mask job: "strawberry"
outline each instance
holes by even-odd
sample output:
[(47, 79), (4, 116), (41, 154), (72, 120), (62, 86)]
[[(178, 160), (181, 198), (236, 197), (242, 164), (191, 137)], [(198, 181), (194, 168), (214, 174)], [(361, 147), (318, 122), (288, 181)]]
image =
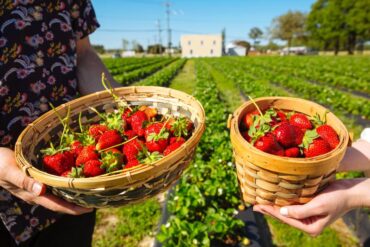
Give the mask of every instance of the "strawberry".
[(138, 135), (139, 136), (144, 136), (145, 131), (144, 130), (143, 126), (144, 124), (148, 119), (145, 113), (141, 111), (136, 111), (136, 112), (132, 114), (131, 119), (131, 124), (132, 128)]
[(299, 151), (300, 151), (298, 147), (292, 147), (285, 150), (285, 156), (290, 157), (298, 157), (299, 155)]
[(241, 133), (245, 140), (248, 140), (246, 141), (251, 142), (251, 138), (248, 133), (248, 131), (245, 131)]
[(140, 150), (141, 151), (143, 149), (144, 143), (141, 141), (137, 139), (134, 139), (129, 142), (125, 144), (124, 144), (123, 148), (123, 152), (126, 158), (126, 160), (130, 161), (131, 160), (137, 159), (137, 156)]
[(266, 135), (261, 137), (255, 142), (254, 146), (262, 151), (269, 153), (274, 154), (281, 156), (285, 155), (284, 154), (284, 150), (276, 140), (275, 136), (271, 134), (266, 134)]
[(74, 155), (76, 157), (79, 155), (83, 148), (83, 146), (80, 141), (74, 141), (73, 143), (72, 141), (71, 147), (71, 151)]
[(169, 134), (163, 123), (158, 122), (150, 124), (145, 130), (146, 146), (148, 148), (149, 152), (157, 152), (155, 151), (162, 153), (165, 149), (167, 147), (168, 143)]
[(125, 130), (123, 133), (124, 136), (128, 139), (130, 139), (136, 136), (138, 134), (133, 130)]
[(180, 136), (187, 137), (191, 131), (193, 127), (193, 123), (188, 118), (184, 117), (180, 117), (176, 119), (172, 118), (170, 118), (167, 122), (165, 127), (169, 132), (175, 136), (180, 137)]
[(134, 167), (140, 164), (138, 160), (137, 159), (133, 159), (133, 160), (128, 161), (126, 165), (125, 164), (124, 169), (128, 169), (129, 168)]
[(116, 130), (108, 130), (101, 135), (96, 146), (97, 151), (98, 150), (102, 150), (119, 144), (122, 142), (122, 138), (118, 131)]
[(332, 150), (333, 149), (337, 147), (339, 143), (339, 139), (337, 134), (335, 130), (330, 126), (326, 124), (319, 126), (316, 130), (318, 134), (320, 137), (328, 142)]
[(251, 125), (252, 126), (254, 121), (253, 116), (259, 115), (259, 114), (258, 110), (255, 110), (251, 112), (246, 114), (245, 119), (244, 117), (244, 122), (249, 129)]
[(102, 162), (98, 160), (90, 160), (86, 162), (83, 167), (83, 173), (85, 177), (92, 177), (97, 176), (103, 174), (104, 174), (105, 170), (101, 168)]
[(185, 139), (183, 138), (171, 138), (170, 143), (170, 145), (163, 151), (163, 155), (166, 156), (177, 149), (184, 143), (185, 143)]
[(102, 164), (101, 168), (107, 170), (105, 171), (109, 172), (121, 169), (122, 168), (123, 160), (123, 155), (118, 149), (114, 148), (113, 148), (106, 151), (101, 154), (102, 160)]
[(56, 153), (51, 155), (47, 155), (43, 157), (43, 163), (45, 170), (49, 173), (56, 175), (62, 175), (65, 171), (70, 171), (72, 167), (73, 167), (75, 162), (74, 159), (74, 155), (73, 153), (69, 151), (65, 151), (65, 152)]
[(89, 135), (93, 137), (95, 140), (97, 142), (102, 134), (107, 131), (108, 131), (108, 127), (104, 125), (98, 124), (93, 124), (95, 125), (91, 125), (88, 132), (89, 132)]
[(296, 135), (294, 127), (288, 123), (284, 122), (283, 121), (273, 132), (273, 133), (275, 136), (277, 141), (283, 146), (287, 148), (293, 146), (296, 142)]
[(151, 119), (155, 117), (156, 117), (157, 113), (157, 109), (149, 107), (146, 107), (144, 111), (145, 115), (146, 113), (147, 119)]
[(281, 122), (286, 122), (287, 121), (287, 117), (285, 113), (282, 111), (277, 111), (277, 116)]
[(85, 163), (90, 160), (95, 160), (99, 159), (99, 156), (97, 152), (96, 151), (95, 146), (91, 145), (89, 146), (84, 147), (80, 153), (77, 157), (76, 162), (76, 166), (79, 166)]
[(312, 129), (312, 124), (306, 115), (305, 115), (301, 113), (296, 113), (292, 115), (289, 120), (290, 124), (298, 127), (302, 129)]
[(69, 175), (71, 172), (71, 170), (67, 170), (64, 172), (59, 176), (65, 177), (69, 177)]
[(303, 151), (305, 155), (305, 157), (313, 157), (327, 153), (331, 151), (331, 148), (328, 142), (321, 138), (316, 138), (318, 139), (314, 139), (312, 143), (306, 148)]
[(305, 134), (305, 132), (301, 129), (299, 127), (292, 125), (293, 129), (294, 127), (295, 137), (295, 145), (298, 146), (301, 144), (302, 144), (303, 138)]
[(132, 113), (133, 113), (131, 109), (127, 108), (127, 110), (126, 108), (122, 115), (122, 119), (127, 123), (125, 124), (129, 124), (130, 126), (131, 122), (131, 117)]

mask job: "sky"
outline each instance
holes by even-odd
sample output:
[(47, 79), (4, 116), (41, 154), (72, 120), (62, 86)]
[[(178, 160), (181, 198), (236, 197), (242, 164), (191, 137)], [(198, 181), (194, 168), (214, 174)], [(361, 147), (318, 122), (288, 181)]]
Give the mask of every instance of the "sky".
[[(297, 10), (308, 13), (315, 0), (212, 0), (170, 0), (170, 27), (172, 30), (172, 42), (173, 46), (178, 46), (181, 34), (220, 34), (224, 27), (226, 31), (226, 43), (235, 40), (246, 40), (251, 41), (248, 37), (249, 30), (253, 27), (258, 27), (266, 33), (266, 29), (270, 26), (273, 18), (285, 13), (290, 10)], [(136, 41), (145, 47), (149, 44), (158, 43), (161, 36), (162, 44), (166, 46), (168, 41), (166, 11), (166, 0), (92, 0), (93, 5), (99, 22), (101, 27), (89, 36), (92, 44), (98, 44), (103, 45), (107, 49), (111, 49), (122, 48), (122, 40), (126, 38), (129, 42)], [(159, 36), (158, 27), (158, 22), (162, 30)], [(268, 41), (262, 41), (263, 44)]]

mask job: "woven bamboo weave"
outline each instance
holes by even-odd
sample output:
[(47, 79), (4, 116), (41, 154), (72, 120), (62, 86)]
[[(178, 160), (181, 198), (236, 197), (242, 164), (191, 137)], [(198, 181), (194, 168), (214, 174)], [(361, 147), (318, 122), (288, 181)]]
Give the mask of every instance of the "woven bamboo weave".
[[(42, 171), (42, 164), (40, 154), (40, 150), (46, 147), (50, 141), (57, 143), (62, 132), (63, 128), (54, 111), (50, 111), (43, 115), (25, 128), (17, 140), (15, 150), (17, 163), (26, 174), (47, 185), (52, 192), (68, 201), (82, 206), (99, 208), (104, 207), (120, 206), (145, 200), (169, 188), (181, 175), (188, 166), (193, 157), (197, 145), (205, 129), (205, 114), (202, 106), (195, 98), (185, 93), (172, 89), (157, 87), (134, 86), (114, 89), (114, 93), (126, 101), (132, 106), (144, 105), (156, 108), (159, 114), (169, 114), (173, 116), (185, 116), (191, 119), (195, 127), (192, 136), (178, 149), (169, 155), (150, 165), (141, 165), (127, 169), (120, 173), (87, 178), (69, 178), (52, 175)], [(83, 125), (92, 122), (97, 122), (101, 119), (89, 107), (93, 107), (102, 112), (113, 112), (117, 105), (107, 91), (101, 91), (72, 101), (57, 107), (56, 111), (62, 116), (66, 115), (69, 107), (71, 112), (71, 125), (72, 130), (78, 130), (78, 116), (81, 111)]]
[[(230, 134), (237, 171), (239, 185), (244, 202), (248, 204), (272, 204), (280, 206), (295, 204), (302, 204), (308, 202), (330, 182), (334, 179), (336, 170), (350, 142), (349, 135), (343, 123), (332, 113), (327, 114), (327, 123), (333, 127), (339, 135), (340, 143), (335, 149), (328, 153), (312, 158), (296, 158), (282, 157), (266, 153), (256, 148), (244, 139), (241, 134), (239, 128), (243, 117), (248, 113), (256, 109), (254, 105), (251, 101), (247, 101), (235, 111), (229, 120)], [(325, 115), (327, 109), (315, 103), (301, 99), (285, 97), (266, 97), (255, 99), (256, 104), (263, 110), (272, 107), (283, 110), (288, 110), (303, 113), (307, 115), (312, 116), (317, 113), (321, 116)]]

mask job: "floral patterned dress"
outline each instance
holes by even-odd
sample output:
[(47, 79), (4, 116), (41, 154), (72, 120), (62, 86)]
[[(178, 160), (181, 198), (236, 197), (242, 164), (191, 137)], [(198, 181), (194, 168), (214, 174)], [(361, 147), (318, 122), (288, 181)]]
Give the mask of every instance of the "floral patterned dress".
[[(49, 110), (49, 102), (56, 106), (72, 99), (78, 95), (77, 88), (76, 59), (76, 44), (77, 40), (85, 37), (99, 27), (91, 2), (86, 0), (0, 0), (0, 147), (6, 147), (13, 148), (19, 134), (26, 126), (45, 112)], [(0, 188), (0, 218), (17, 243), (25, 241), (41, 230), (54, 222), (61, 216), (40, 206), (28, 204)]]

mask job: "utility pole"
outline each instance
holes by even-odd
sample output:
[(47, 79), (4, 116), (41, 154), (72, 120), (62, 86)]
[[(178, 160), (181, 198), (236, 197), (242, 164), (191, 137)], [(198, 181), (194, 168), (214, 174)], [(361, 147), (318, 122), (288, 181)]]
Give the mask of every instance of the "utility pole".
[(159, 46), (159, 52), (162, 56), (162, 40), (161, 33), (162, 31), (161, 26), (159, 18), (157, 21), (158, 32)]
[(167, 47), (168, 51), (168, 55), (171, 56), (171, 48), (172, 44), (171, 40), (171, 36), (170, 19), (170, 13), (171, 15), (170, 6), (170, 1), (168, 1), (170, 0), (166, 1), (165, 5), (166, 5), (167, 22), (168, 43)]

